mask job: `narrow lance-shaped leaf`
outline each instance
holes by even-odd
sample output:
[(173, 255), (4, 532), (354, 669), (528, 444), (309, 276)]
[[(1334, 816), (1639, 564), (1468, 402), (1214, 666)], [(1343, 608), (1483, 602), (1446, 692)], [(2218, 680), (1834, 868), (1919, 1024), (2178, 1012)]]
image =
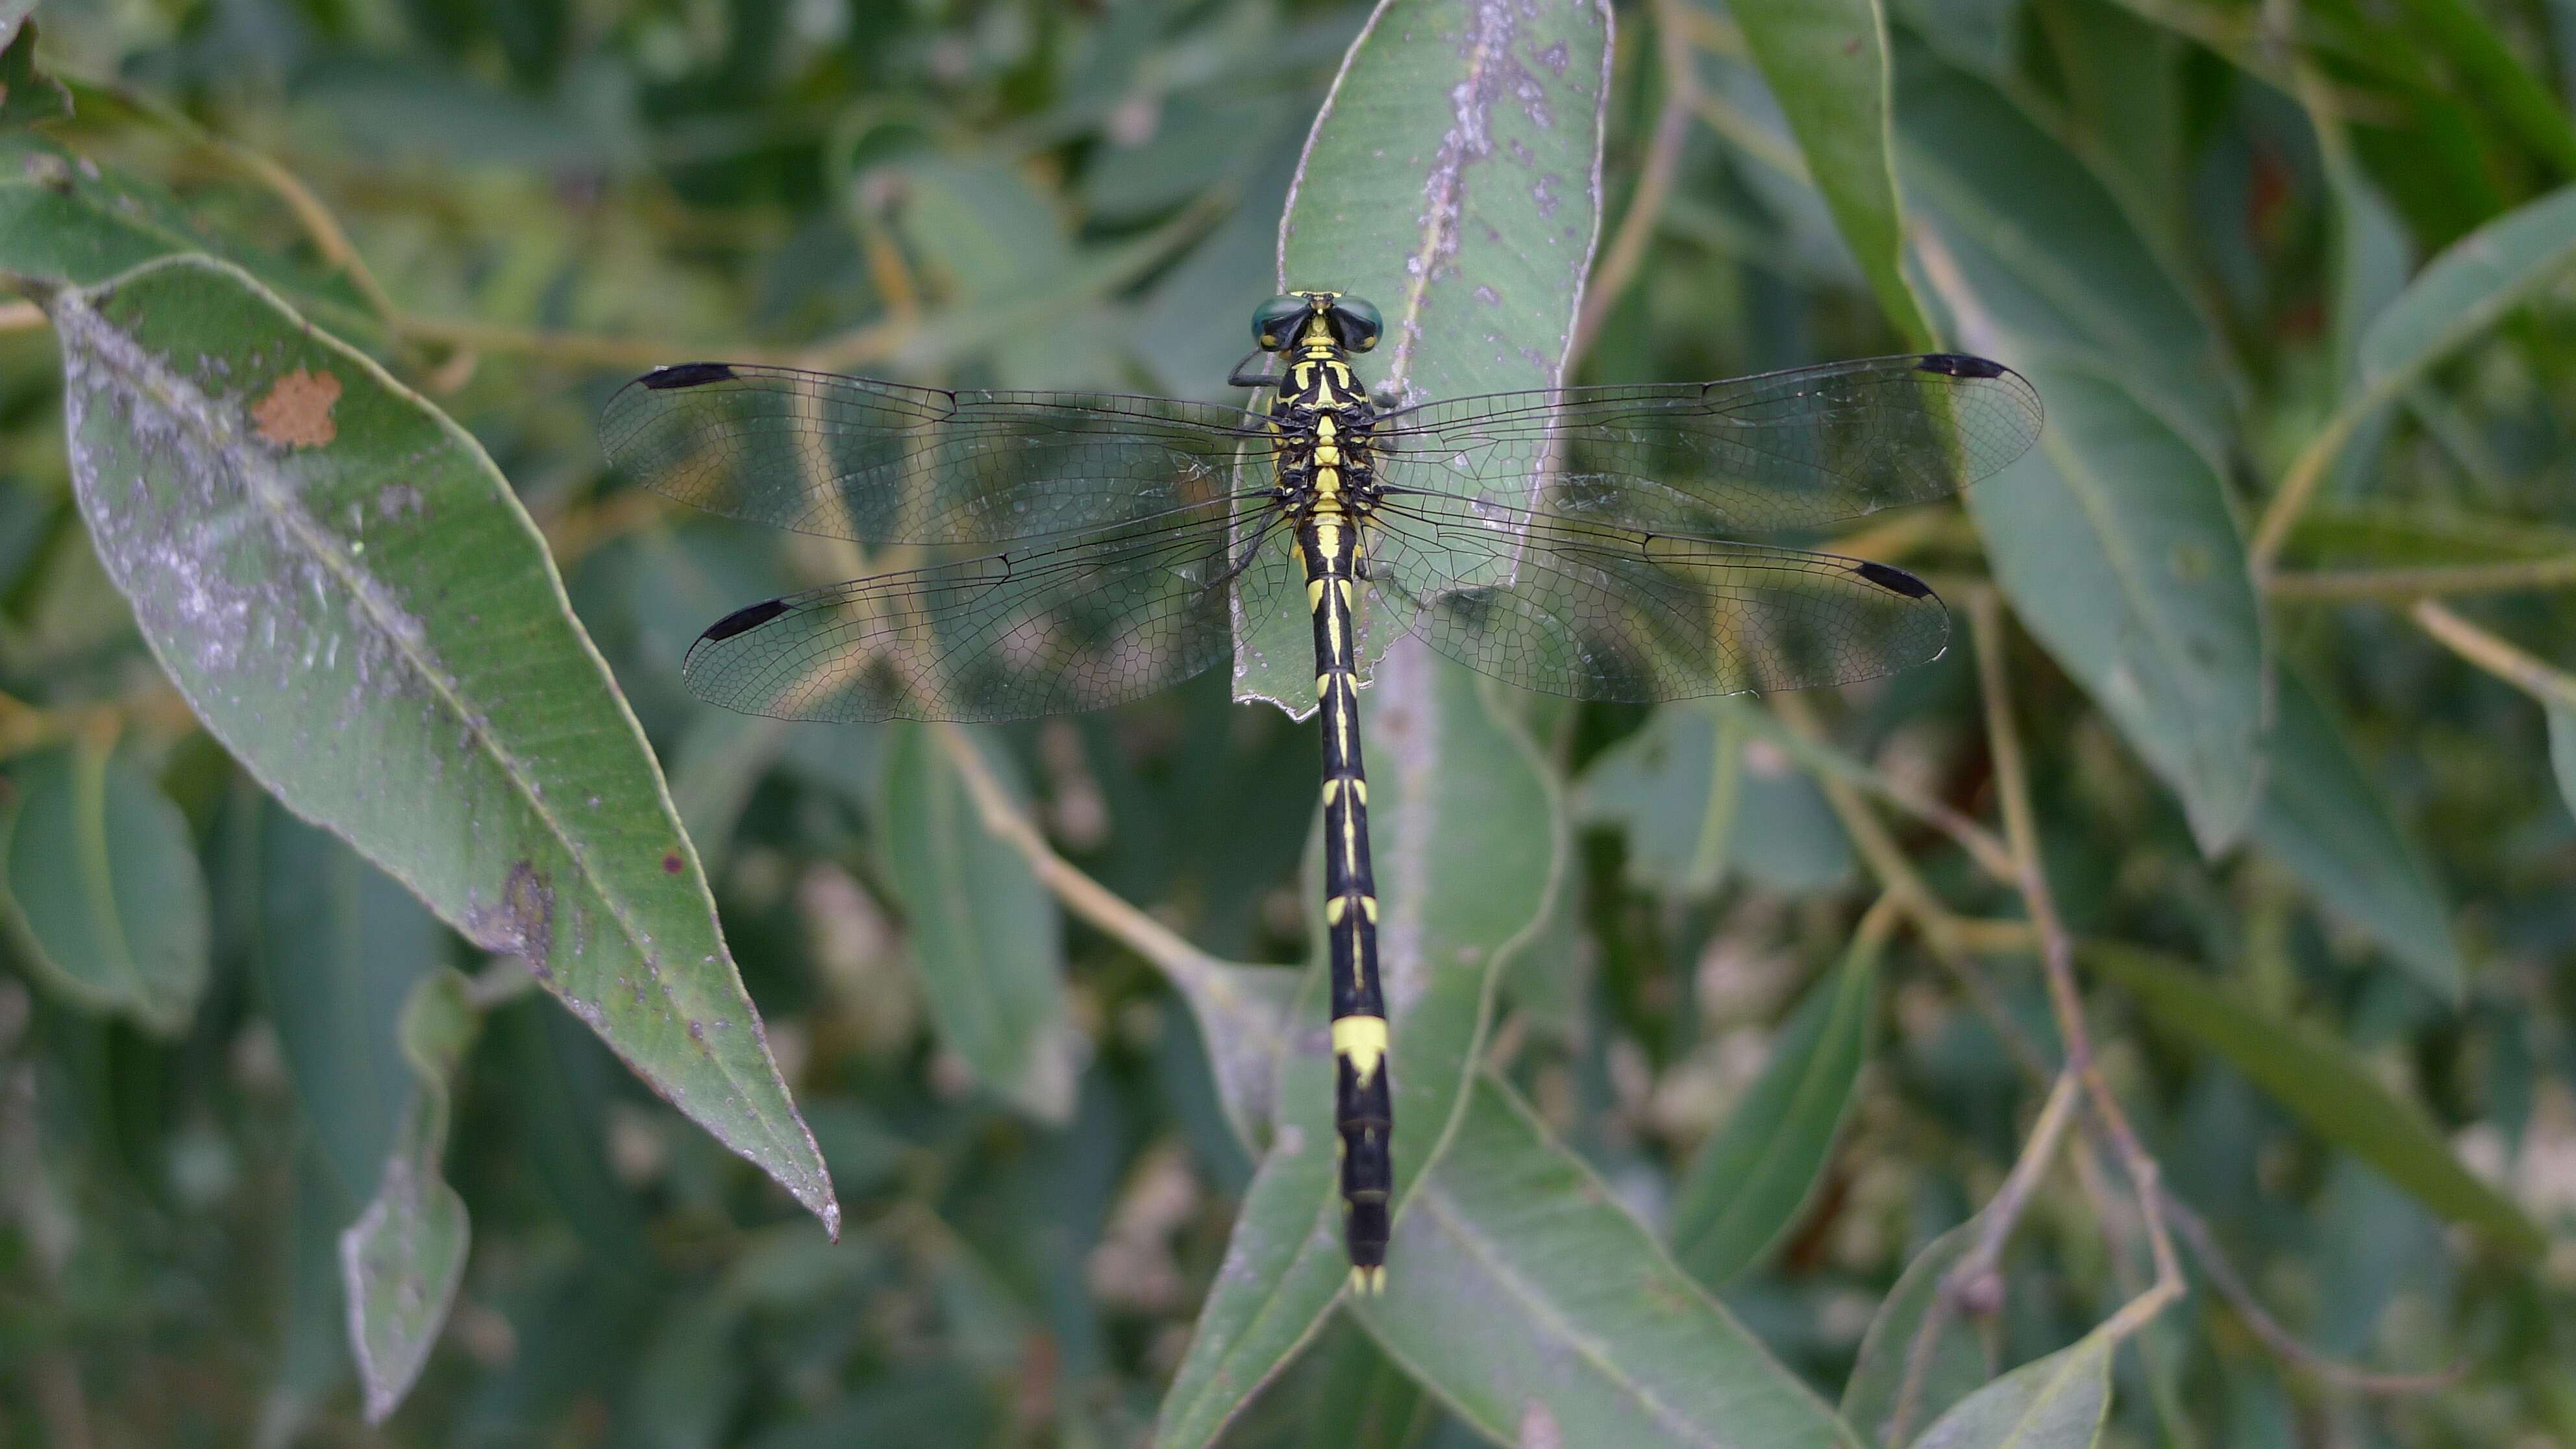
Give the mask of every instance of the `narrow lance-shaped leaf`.
[(344, 837), (485, 950), (514, 954), (653, 1086), (835, 1226), (830, 1181), (777, 1072), (716, 925), (712, 899), (640, 730), (570, 610), (542, 542), (514, 496), (470, 436), (354, 351), (310, 326), (238, 268), (197, 256), (146, 265), (93, 289), (39, 289), (65, 354), (69, 450), (78, 500), (96, 546), (165, 671), (232, 754), (291, 809)]
[[(73, 112), (69, 92), (60, 82), (40, 71), (34, 61), (38, 28), (22, 14), (0, 21), (0, 129), (15, 128), (68, 117)], [(0, 13), (14, 8), (0, 4)]]
[(2265, 1013), (2208, 984), (2197, 973), (2138, 948), (2103, 944), (2086, 947), (2082, 958), (2086, 967), (2114, 981), (2165, 1027), (2211, 1049), (2321, 1137), (2353, 1153), (2443, 1218), (2476, 1228), (2500, 1246), (2525, 1255), (2546, 1250), (2548, 1238), (2514, 1202), (2467, 1171), (2419, 1107), (2393, 1094), (2342, 1045), (2300, 1024)]
[[(1880, 1306), (1864, 1336), (1840, 1404), (1842, 1418), (1869, 1442), (1899, 1449), (1922, 1427), (1986, 1383), (1993, 1367), (1975, 1324), (1954, 1313), (1946, 1315), (1939, 1341), (1919, 1350), (1917, 1346), (1951, 1268), (1965, 1256), (1983, 1230), (1983, 1220), (1974, 1217), (1938, 1237), (1911, 1260)], [(1890, 1431), (1916, 1352), (1926, 1353), (1902, 1440)]]
[(2564, 275), (2576, 255), (2576, 186), (2571, 184), (2486, 223), (2439, 255), (2372, 321), (2359, 342), (2356, 367), (2337, 412), (2309, 444), (2265, 517), (2259, 544), (2267, 554), (2279, 545), (2325, 468), (2353, 449), (2355, 438), (2371, 443), (2384, 425), (2387, 405), (2416, 384), (2434, 365)]
[(2561, 795), (2571, 812), (2576, 812), (2576, 710), (2552, 703), (2547, 709), (2546, 718), (2551, 762)]
[(153, 783), (103, 749), (84, 744), (35, 756), (10, 773), (18, 799), (1, 827), (9, 921), (39, 979), (87, 1009), (125, 1014), (149, 1030), (168, 1035), (184, 1029), (207, 980), (210, 946), (207, 890), (186, 819)]
[(2375, 400), (2393, 396), (2443, 357), (2559, 277), (2576, 258), (2576, 186), (2568, 186), (2532, 201), (2484, 226), (2438, 255), (2375, 320), (2363, 335), (2359, 350), (2359, 398)]
[(1635, 1446), (1854, 1446), (1858, 1442), (1815, 1395), (1670, 1259), (1577, 1157), (1549, 1139), (1529, 1108), (1504, 1084), (1480, 1075), (1456, 1139), (1431, 1170), (1397, 1227), (1389, 1258), (1404, 1265), (1380, 1300), (1354, 1301), (1359, 1316), (1389, 1353), (1472, 1425), (1497, 1443)]
[(2278, 714), (2271, 737), (2269, 780), (2252, 826), (2254, 837), (2292, 869), (2331, 915), (2365, 932), (2405, 970), (2444, 1001), (2457, 1002), (2465, 989), (2466, 968), (2450, 928), (2450, 907), (2427, 862), (2399, 830), (2322, 707), (2295, 673), (2278, 676)]
[(319, 275), (246, 246), (200, 224), (174, 195), (154, 182), (99, 163), (35, 134), (0, 134), (0, 274), (25, 285), (95, 285), (154, 260), (194, 253), (229, 259), (290, 298), (305, 315), (345, 337), (369, 340), (380, 324), (344, 279)]
[(426, 1364), (462, 1276), (470, 1241), (466, 1207), (440, 1171), (450, 1117), (450, 1082), (481, 1022), (467, 998), (464, 977), (451, 970), (422, 979), (406, 1005), (401, 1026), (401, 1050), (415, 1077), (414, 1088), (372, 1201), (339, 1239), (349, 1330), (370, 1422), (381, 1423), (398, 1406)]
[[(891, 728), (882, 757), (880, 867), (905, 908), (908, 945), (939, 1037), (991, 1089), (1044, 1121), (1063, 1122), (1072, 1115), (1075, 1080), (1075, 1040), (1064, 995), (1062, 922), (1056, 904), (1015, 849), (985, 831), (966, 786), (942, 748), (936, 725)], [(1012, 790), (1008, 759), (969, 736), (968, 741)]]
[(1748, 49), (1780, 101), (1818, 187), (1892, 326), (1913, 345), (1928, 345), (1931, 336), (1901, 267), (1902, 219), (1893, 170), (1889, 115), (1891, 72), (1885, 16), (1878, 0), (1735, 0), (1728, 9), (1742, 29)]
[[(1398, 1231), (1411, 1194), (1461, 1109), (1489, 1015), (1494, 976), (1531, 942), (1564, 870), (1563, 809), (1533, 744), (1487, 697), (1488, 681), (1406, 640), (1388, 654), (1377, 685), (1361, 694), (1363, 736), (1369, 743), (1371, 821), (1380, 907), (1380, 960), (1389, 1005)], [(1204, 1446), (1310, 1336), (1340, 1291), (1348, 1272), (1335, 1167), (1329, 1039), (1323, 1023), (1322, 970), (1316, 969), (1293, 1017), (1277, 1089), (1278, 1124), (1244, 1203), (1222, 1268), (1157, 1425), (1157, 1446)], [(1319, 890), (1309, 890), (1316, 957), (1324, 955)], [(1390, 1286), (1408, 1271), (1398, 1249), (1387, 1263)], [(1310, 884), (1320, 879), (1320, 845), (1309, 853)]]
[[(1307, 141), (1280, 231), (1280, 286), (1347, 291), (1380, 307), (1386, 328), (1377, 350), (1354, 360), (1364, 382), (1411, 400), (1558, 385), (1599, 227), (1601, 118), (1608, 93), (1610, 10), (1598, 0), (1510, 6), (1474, 0), (1383, 0), (1349, 51)], [(1310, 622), (1291, 589), (1289, 606), (1268, 617), (1236, 617), (1235, 697), (1270, 700), (1300, 719), (1313, 711)], [(1364, 677), (1391, 641), (1370, 628), (1364, 603), (1359, 663)]]
[(2023, 1366), (1961, 1401), (1914, 1441), (1914, 1449), (2086, 1449), (2099, 1442), (2110, 1399), (2110, 1365), (2116, 1341), (2099, 1330), (2070, 1347)]
[(1777, 1035), (1771, 1060), (1723, 1127), (1706, 1143), (1678, 1184), (1671, 1231), (1675, 1257), (1701, 1282), (1717, 1288), (1754, 1262), (1792, 1225), (1819, 1182), (1865, 1061), (1875, 1012), (1877, 969), (1884, 936), (1866, 931), (1852, 942), (1838, 971), (1818, 982)]
[(416, 1076), (400, 1047), (398, 1025), (416, 982), (440, 966), (452, 938), (416, 898), (329, 833), (296, 819), (271, 802), (257, 811), (260, 909), (256, 956), (265, 1001), (316, 1149), (345, 1199), (362, 1202), (373, 1189), (414, 1089)]
[(2231, 426), (2215, 346), (2191, 305), (2098, 183), (2074, 157), (1985, 86), (1915, 51), (1905, 65), (1903, 175), (1915, 228), (1908, 257), (1943, 338), (2021, 369), (2049, 409), (2039, 446), (1966, 495), (1997, 578), (2025, 624), (2179, 797), (2203, 851), (2221, 851), (2243, 833), (2257, 800), (2265, 695), (2263, 631), (2243, 543), (2218, 467)]

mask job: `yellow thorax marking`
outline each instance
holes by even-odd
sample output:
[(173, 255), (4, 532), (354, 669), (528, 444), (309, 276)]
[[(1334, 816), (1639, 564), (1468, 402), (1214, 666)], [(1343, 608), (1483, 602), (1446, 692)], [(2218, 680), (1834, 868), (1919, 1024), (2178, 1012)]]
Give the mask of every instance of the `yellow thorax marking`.
[(1364, 1085), (1374, 1076), (1388, 1048), (1388, 1030), (1386, 1020), (1376, 1016), (1349, 1016), (1335, 1019), (1331, 1028), (1335, 1054), (1350, 1063), (1360, 1084)]

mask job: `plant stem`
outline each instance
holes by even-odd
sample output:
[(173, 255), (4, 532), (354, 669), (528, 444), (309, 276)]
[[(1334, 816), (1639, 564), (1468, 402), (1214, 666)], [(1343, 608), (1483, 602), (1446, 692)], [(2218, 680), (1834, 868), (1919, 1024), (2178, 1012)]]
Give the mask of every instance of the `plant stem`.
[(2529, 694), (2549, 709), (2576, 711), (2576, 677), (2476, 626), (2433, 599), (2420, 599), (2409, 614), (2422, 629), (2468, 661)]
[(2266, 593), (2276, 599), (2331, 602), (2352, 601), (2410, 602), (2428, 596), (2552, 589), (2576, 585), (2576, 554), (2499, 563), (2381, 569), (2313, 570), (2271, 574), (2262, 581)]
[(2155, 1269), (2155, 1281), (2116, 1313), (2102, 1328), (2116, 1340), (2139, 1330), (2187, 1288), (2162, 1213), (2160, 1165), (2144, 1147), (2098, 1068), (2074, 972), (2072, 940), (2057, 910), (2041, 860), (2027, 774), (2004, 667), (2004, 636), (2000, 596), (1992, 589), (1973, 590), (1969, 598), (1979, 676), (2008, 840), (2021, 867), (2021, 888), (2027, 910), (2041, 937), (2041, 959), (2054, 1015), (2067, 1052), (2064, 1070), (2082, 1080), (2096, 1121), (2106, 1133), (2137, 1198)]

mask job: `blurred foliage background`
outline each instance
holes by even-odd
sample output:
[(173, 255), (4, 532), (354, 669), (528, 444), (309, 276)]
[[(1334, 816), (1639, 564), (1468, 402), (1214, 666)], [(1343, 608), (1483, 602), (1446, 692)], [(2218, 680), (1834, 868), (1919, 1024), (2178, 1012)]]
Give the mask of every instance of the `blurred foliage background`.
[[(407, 891), (262, 796), (164, 681), (70, 500), (61, 374), (44, 316), (0, 313), (0, 753), (6, 753), (10, 971), (0, 976), (0, 1443), (871, 1445), (1144, 1443), (1255, 1168), (1230, 1128), (1189, 1006), (1136, 954), (1072, 920), (909, 731), (777, 726), (704, 708), (677, 681), (686, 644), (728, 608), (820, 578), (829, 559), (761, 531), (679, 514), (602, 472), (599, 406), (627, 375), (695, 355), (789, 357), (924, 383), (1074, 385), (1219, 399), (1274, 249), (1288, 179), (1363, 6), (1286, 0), (94, 0), (37, 14), (42, 70), (10, 56), (1, 252), (22, 271), (22, 201), (93, 164), (135, 189), (102, 213), (242, 260), (471, 430), (543, 530), (580, 616), (671, 777), (769, 1045), (810, 1124), (846, 1213), (839, 1243), (630, 1074), (571, 1016), (433, 919)], [(1925, 572), (1954, 601), (1987, 601), (1943, 663), (1831, 696), (1772, 706), (1575, 706), (1507, 698), (1565, 813), (1501, 819), (1503, 831), (1568, 829), (1573, 866), (1505, 985), (1490, 1066), (1783, 1364), (1827, 1401), (1849, 1402), (1872, 1322), (1902, 1322), (1908, 1263), (1948, 1264), (2002, 1185), (2047, 1094), (2030, 1065), (2060, 1049), (2000, 822), (2025, 777), (2040, 860), (2078, 944), (2102, 1075), (2161, 1163), (2192, 1289), (2115, 1359), (2106, 1443), (2576, 1444), (2576, 9), (2562, 0), (1890, 0), (1894, 153), (1909, 215), (1910, 277), (1948, 340), (2031, 370), (2051, 408), (2050, 474), (2186, 586), (2213, 572), (2261, 603), (2209, 632), (2154, 585), (2111, 579), (2017, 494), (1924, 509), (1843, 541)], [(1812, 93), (1715, 0), (1619, 6), (1591, 334), (1570, 382), (1708, 378), (1904, 348), (1813, 183), (1793, 117), (1843, 99)], [(982, 737), (1056, 853), (1215, 958), (1305, 960), (1309, 731), (1264, 706), (1237, 706), (1220, 673), (1165, 698)], [(456, 966), (478, 1020), (449, 1092), (444, 1175), (471, 1214), (473, 1251), (416, 1389), (373, 1426), (352, 1371), (337, 1240), (374, 1192), (424, 1078), (397, 1047), (414, 983)], [(1969, 1382), (2073, 1344), (2149, 1279), (2142, 1220), (2104, 1139), (2037, 1180), (1997, 1277), (1968, 1286)], [(1237, 1419), (1222, 1442), (1245, 1446), (1480, 1442), (1458, 1398), (1333, 1321)], [(2186, 634), (2186, 671), (2241, 645), (2267, 682), (2240, 738), (2116, 629), (2083, 647), (2086, 599), (2142, 589), (2132, 628)], [(102, 984), (49, 912), (101, 889), (146, 971)], [(981, 991), (1025, 1025), (994, 1062), (949, 1037), (943, 999)], [(1901, 915), (1870, 990), (1837, 973), (1866, 905)], [(2020, 758), (2000, 759), (1978, 666), (2008, 669)], [(1734, 1182), (1775, 1186), (1757, 1225), (1710, 1223)]]

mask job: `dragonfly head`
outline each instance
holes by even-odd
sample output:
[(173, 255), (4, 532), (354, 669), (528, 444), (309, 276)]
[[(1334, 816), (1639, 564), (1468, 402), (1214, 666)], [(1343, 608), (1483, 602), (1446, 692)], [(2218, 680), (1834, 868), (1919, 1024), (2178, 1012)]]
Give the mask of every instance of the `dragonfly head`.
[(1262, 304), (1253, 315), (1252, 330), (1256, 342), (1263, 351), (1285, 351), (1302, 343), (1325, 343), (1348, 352), (1366, 352), (1376, 345), (1383, 326), (1378, 310), (1366, 301), (1331, 291), (1305, 291), (1282, 294)]

